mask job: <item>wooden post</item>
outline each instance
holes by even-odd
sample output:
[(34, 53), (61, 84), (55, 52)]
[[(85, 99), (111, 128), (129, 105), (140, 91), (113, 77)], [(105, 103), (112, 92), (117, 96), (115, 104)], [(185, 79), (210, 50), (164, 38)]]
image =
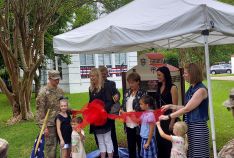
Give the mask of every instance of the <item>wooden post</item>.
[(126, 72), (122, 72), (122, 87), (123, 97), (124, 97), (126, 90)]
[(183, 76), (184, 72), (184, 69), (183, 68), (179, 68), (180, 74), (180, 79), (181, 89), (181, 93), (182, 105), (186, 104), (185, 103), (185, 81)]
[(45, 117), (41, 130), (39, 135), (35, 149), (35, 153), (34, 154), (36, 155), (40, 141), (43, 133), (45, 129), (47, 123), (50, 110), (49, 108), (48, 110)]

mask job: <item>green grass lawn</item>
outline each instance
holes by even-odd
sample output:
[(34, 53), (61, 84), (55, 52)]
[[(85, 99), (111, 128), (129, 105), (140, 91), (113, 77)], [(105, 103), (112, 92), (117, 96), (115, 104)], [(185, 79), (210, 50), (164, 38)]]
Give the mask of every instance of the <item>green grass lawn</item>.
[[(19, 123), (15, 125), (9, 126), (6, 125), (6, 121), (12, 116), (11, 108), (4, 94), (0, 94), (0, 137), (5, 139), (9, 142), (10, 146), (9, 151), (9, 158), (25, 158), (29, 157), (35, 139), (38, 134), (39, 130), (34, 121), (26, 121)], [(212, 81), (212, 85), (213, 101), (215, 121), (216, 139), (217, 146), (218, 152), (224, 144), (229, 140), (234, 138), (234, 120), (230, 111), (229, 111), (221, 104), (228, 98), (230, 89), (234, 87), (234, 81)], [(88, 93), (80, 93), (78, 94), (67, 94), (68, 98), (69, 96), (70, 107), (76, 109), (80, 109), (88, 100)], [(92, 135), (88, 134), (88, 126), (85, 130), (86, 134), (86, 139), (85, 148), (87, 153), (97, 148)], [(117, 121), (117, 135), (120, 146), (126, 146), (126, 136), (123, 130), (123, 124)], [(35, 99), (32, 99), (31, 103), (33, 112), (35, 112)], [(212, 148), (212, 145), (209, 147)]]
[(214, 111), (215, 131), (216, 135), (217, 149), (220, 150), (225, 143), (229, 140), (234, 138), (234, 118), (232, 117), (232, 113), (225, 108), (224, 109), (223, 102), (229, 98), (229, 93), (232, 88), (234, 88), (234, 82), (232, 81), (212, 81), (212, 95)]

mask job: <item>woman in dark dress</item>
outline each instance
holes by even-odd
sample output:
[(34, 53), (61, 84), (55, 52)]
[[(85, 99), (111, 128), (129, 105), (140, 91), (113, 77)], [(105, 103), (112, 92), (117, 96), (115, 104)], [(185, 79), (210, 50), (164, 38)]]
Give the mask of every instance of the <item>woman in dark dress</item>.
[[(157, 89), (158, 94), (156, 98), (157, 102), (157, 108), (159, 109), (164, 105), (169, 104), (173, 104), (177, 105), (178, 103), (178, 93), (177, 88), (172, 82), (172, 81), (169, 69), (166, 67), (164, 66), (157, 69), (157, 78), (159, 83), (158, 84), (158, 91)], [(160, 136), (160, 135), (157, 129), (156, 131), (156, 135), (158, 150), (158, 158), (170, 158), (171, 149), (172, 145), (170, 141), (166, 140)], [(160, 121), (161, 126), (163, 130), (166, 134), (172, 134), (173, 126), (175, 122), (175, 119), (170, 119), (172, 120)], [(173, 112), (171, 111), (173, 110), (169, 110), (164, 113), (167, 115)]]
[[(90, 72), (90, 78), (89, 97), (89, 102), (91, 102), (96, 99), (98, 99), (104, 102), (105, 110), (106, 110), (108, 114), (110, 110), (112, 105), (112, 98), (105, 96), (108, 96), (109, 89), (108, 91), (104, 86), (104, 82), (102, 79), (101, 73), (97, 68), (93, 68)], [(106, 123), (104, 125), (100, 126), (90, 125), (90, 133), (94, 133), (96, 143), (98, 146), (101, 154), (101, 158), (103, 158), (106, 156), (106, 152), (107, 152), (108, 158), (112, 158), (113, 156), (113, 145), (111, 137), (111, 123), (109, 119), (108, 119)]]

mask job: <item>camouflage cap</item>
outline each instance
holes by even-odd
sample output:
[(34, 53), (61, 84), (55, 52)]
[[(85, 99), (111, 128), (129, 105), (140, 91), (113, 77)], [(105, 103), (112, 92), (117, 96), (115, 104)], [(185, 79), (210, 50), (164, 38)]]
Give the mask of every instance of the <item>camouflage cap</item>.
[(229, 97), (229, 99), (224, 102), (223, 105), (227, 107), (228, 108), (233, 108), (234, 106), (234, 88), (232, 89), (231, 89)]
[(60, 72), (56, 70), (49, 70), (48, 73), (49, 78), (55, 80), (60, 79)]

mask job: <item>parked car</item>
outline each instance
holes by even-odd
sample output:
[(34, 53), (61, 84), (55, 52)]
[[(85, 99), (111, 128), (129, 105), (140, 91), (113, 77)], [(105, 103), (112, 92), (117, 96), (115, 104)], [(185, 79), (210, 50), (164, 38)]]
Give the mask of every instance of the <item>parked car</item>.
[(231, 72), (232, 74), (232, 69), (231, 64), (218, 64), (220, 65), (215, 65), (211, 66), (210, 71), (211, 74), (226, 73), (230, 74)]

